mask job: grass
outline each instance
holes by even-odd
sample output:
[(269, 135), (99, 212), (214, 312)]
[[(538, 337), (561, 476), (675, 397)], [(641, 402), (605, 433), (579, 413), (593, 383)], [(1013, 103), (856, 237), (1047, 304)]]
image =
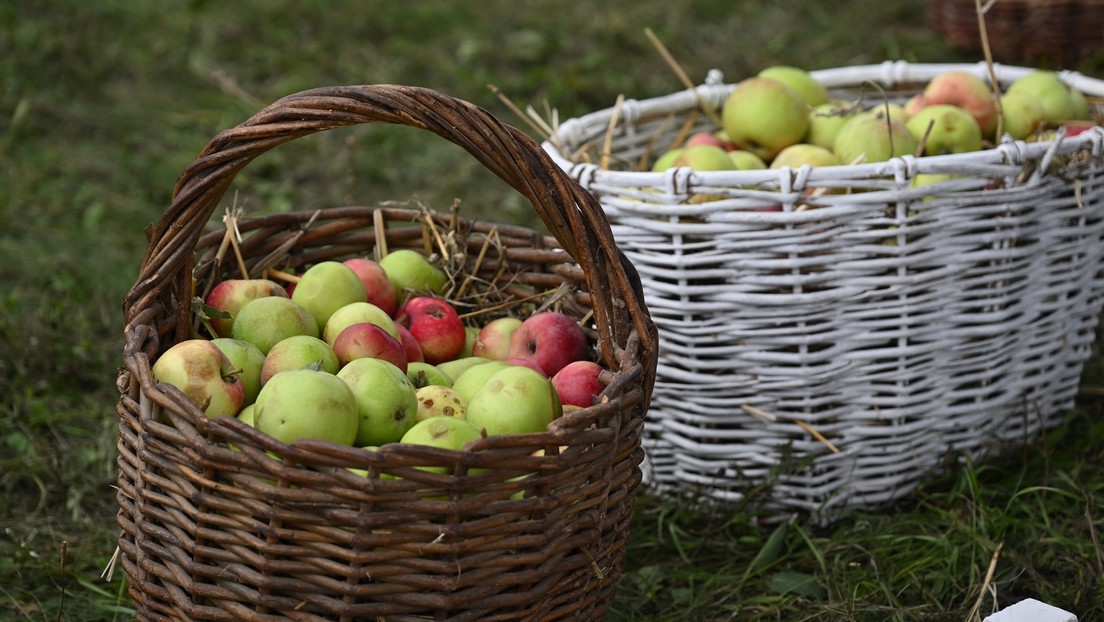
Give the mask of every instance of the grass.
[[(143, 228), (162, 212), (176, 177), (210, 137), (284, 94), (318, 85), (393, 82), (431, 86), (481, 104), (511, 122), (517, 122), (486, 86), (492, 83), (520, 104), (554, 105), (563, 119), (611, 105), (619, 94), (645, 99), (681, 88), (642, 33), (650, 26), (697, 81), (714, 67), (733, 80), (771, 64), (795, 64), (811, 69), (901, 58), (921, 62), (976, 61), (950, 48), (925, 26), (921, 1), (855, 0), (841, 16), (837, 3), (777, 0), (569, 3), (540, 1), (374, 3), (273, 0), (159, 2), (155, 0), (56, 1), (0, 4), (0, 543), (0, 617), (17, 620), (116, 620), (131, 613), (121, 577), (99, 578), (114, 548), (115, 372), (121, 361), (121, 300), (136, 272), (144, 246)], [(1066, 427), (1034, 446), (958, 468), (885, 513), (854, 513), (829, 529), (798, 520), (782, 526), (761, 525), (747, 507), (714, 508), (692, 499), (641, 498), (612, 620), (964, 620), (977, 605), (983, 613), (1029, 595), (1075, 612), (1086, 620), (1104, 616), (1104, 568), (1098, 542), (1104, 526), (1104, 433), (1098, 400), (1085, 398)], [(431, 206), (446, 206), (458, 195), (467, 215), (538, 226), (527, 205), (458, 149), (408, 128), (370, 127), (323, 135), (282, 147), (252, 164), (235, 182), (241, 200), (251, 214), (417, 197)], [(1081, 69), (1101, 74), (1099, 63)]]

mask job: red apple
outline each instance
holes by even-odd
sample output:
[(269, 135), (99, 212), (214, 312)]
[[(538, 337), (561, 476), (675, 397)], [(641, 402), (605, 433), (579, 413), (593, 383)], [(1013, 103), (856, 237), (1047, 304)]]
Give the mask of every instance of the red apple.
[(527, 367), (547, 376), (536, 359), (517, 356), (513, 357), (507, 357), (502, 361), (512, 366), (518, 366)]
[(210, 323), (215, 332), (217, 337), (231, 337), (233, 322), (239, 311), (249, 302), (257, 298), (271, 296), (290, 297), (289, 292), (281, 285), (273, 281), (265, 279), (228, 279), (218, 282), (209, 293), (205, 301), (208, 306), (230, 314), (232, 318), (211, 318)]
[(395, 326), (399, 334), (399, 340), (405, 350), (408, 362), (424, 362), (424, 357), (420, 346), (408, 328), (400, 324), (396, 324)]
[(526, 318), (512, 335), (508, 358), (518, 358), (534, 360), (546, 376), (551, 377), (570, 362), (588, 358), (589, 344), (586, 336), (582, 329), (570, 316), (558, 311), (543, 311)]
[(359, 257), (346, 260), (342, 262), (356, 273), (364, 285), (366, 292), (366, 301), (376, 305), (385, 311), (390, 315), (394, 313), (397, 307), (397, 291), (389, 279), (386, 272), (380, 264), (372, 259)]
[(560, 398), (562, 404), (586, 407), (593, 405), (598, 395), (604, 390), (606, 385), (599, 379), (604, 369), (595, 362), (588, 360), (579, 360), (568, 364), (553, 376), (551, 381), (553, 386)]
[(377, 324), (366, 322), (351, 325), (340, 332), (334, 342), (333, 349), (341, 366), (347, 365), (350, 361), (362, 358), (375, 358), (388, 361), (406, 373), (408, 361), (407, 351), (401, 342)]
[(436, 364), (457, 358), (463, 350), (466, 339), (465, 325), (454, 308), (445, 300), (430, 296), (412, 296), (403, 304), (399, 313), (399, 323), (407, 327), (420, 348), (425, 362)]
[(164, 352), (154, 363), (151, 369), (154, 380), (174, 386), (178, 389), (209, 417), (234, 416), (244, 407), (245, 385), (229, 359), (218, 346), (209, 340), (197, 338), (177, 343)]
[(480, 329), (472, 348), (472, 355), (479, 356), (494, 360), (503, 360), (508, 356), (511, 338), (518, 327), (522, 324), (522, 320), (516, 317), (509, 316), (497, 318), (488, 322)]

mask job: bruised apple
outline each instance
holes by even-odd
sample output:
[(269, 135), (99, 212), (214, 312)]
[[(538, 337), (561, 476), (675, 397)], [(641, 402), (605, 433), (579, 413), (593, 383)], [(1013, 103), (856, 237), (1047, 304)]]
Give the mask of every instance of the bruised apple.
[(210, 418), (221, 416), (234, 416), (244, 407), (245, 391), (244, 384), (228, 357), (210, 340), (196, 338), (177, 343), (164, 352), (154, 363), (151, 369), (154, 380), (174, 386), (178, 389)]

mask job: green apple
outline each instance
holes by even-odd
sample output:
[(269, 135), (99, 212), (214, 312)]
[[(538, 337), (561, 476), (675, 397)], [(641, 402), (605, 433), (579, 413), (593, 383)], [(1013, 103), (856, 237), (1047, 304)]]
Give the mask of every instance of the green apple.
[(348, 266), (338, 261), (324, 261), (312, 266), (303, 273), (292, 292), (291, 298), (309, 311), (316, 320), (319, 333), (323, 331), (330, 316), (338, 309), (350, 303), (367, 301), (367, 294), (364, 284), (356, 272)]
[(977, 121), (983, 136), (992, 137), (998, 117), (997, 100), (988, 83), (980, 77), (965, 71), (947, 71), (936, 76), (929, 81), (923, 92), (925, 107), (940, 104), (947, 104), (957, 106), (965, 110)]
[(480, 331), (480, 327), (474, 326), (465, 326), (465, 343), (460, 354), (457, 358), (461, 358), (473, 355), (473, 350)]
[(348, 327), (360, 323), (370, 323), (375, 324), (384, 330), (397, 340), (401, 340), (400, 334), (392, 317), (381, 308), (373, 303), (362, 301), (347, 304), (334, 311), (327, 322), (320, 335), (322, 339), (332, 347), (338, 336)]
[(725, 100), (722, 110), (723, 128), (730, 139), (738, 148), (751, 151), (765, 161), (769, 161), (785, 147), (798, 142), (804, 137), (808, 127), (808, 106), (798, 93), (783, 83), (773, 79), (756, 76), (744, 79), (736, 85)]
[(317, 323), (309, 311), (291, 299), (277, 296), (269, 296), (256, 299), (247, 304), (241, 309), (232, 326), (232, 338), (246, 341), (254, 344), (266, 355), (273, 345), (289, 336), (300, 335), (319, 336)]
[(543, 432), (551, 422), (562, 415), (562, 405), (550, 380), (539, 372), (523, 366), (511, 366), (498, 371), (483, 383), (467, 403), (466, 419), (490, 435), (505, 435)]
[(1070, 120), (1092, 120), (1092, 107), (1085, 94), (1078, 90), (1070, 87), (1069, 91), (1072, 103), (1072, 111)]
[(657, 158), (653, 164), (652, 169), (653, 172), (662, 172), (674, 167), (675, 166), (675, 162), (681, 154), (684, 148), (682, 146), (677, 148), (671, 149), (663, 153)]
[(296, 335), (287, 338), (273, 345), (264, 359), (260, 379), (262, 385), (268, 382), (273, 376), (282, 371), (309, 368), (336, 374), (340, 367), (338, 358), (329, 344), (317, 337), (306, 335)]
[(1007, 92), (1001, 96), (1000, 101), (1003, 114), (1003, 131), (1015, 139), (1021, 140), (1026, 139), (1044, 128), (1047, 122), (1047, 113), (1040, 100), (1033, 94), (1023, 90), (1015, 92)]
[(775, 169), (784, 167), (799, 168), (804, 165), (819, 166), (832, 166), (841, 164), (840, 159), (830, 149), (810, 144), (800, 143), (784, 148), (771, 163), (770, 168)]
[(857, 106), (853, 106), (839, 102), (828, 102), (814, 107), (810, 112), (808, 128), (804, 142), (831, 150), (835, 137), (846, 121), (855, 115), (858, 110)]
[(416, 389), (405, 373), (392, 363), (380, 359), (362, 358), (351, 361), (340, 370), (336, 376), (347, 384), (354, 395), (358, 411), (359, 422), (355, 440), (357, 445), (381, 445), (399, 440), (406, 431), (414, 424), (418, 408)]
[(680, 167), (687, 167), (701, 171), (731, 170), (734, 165), (724, 149), (711, 145), (695, 145), (683, 148), (678, 157), (673, 161), (673, 166)]
[(833, 150), (844, 164), (850, 164), (862, 157), (866, 163), (887, 161), (891, 158), (914, 154), (918, 144), (905, 123), (866, 111), (849, 119), (839, 131), (833, 144)]
[(512, 366), (511, 363), (496, 360), (473, 366), (464, 371), (453, 381), (452, 388), (466, 404), (478, 389), (492, 376), (499, 371)]
[(211, 340), (229, 359), (234, 368), (240, 370), (240, 378), (245, 391), (244, 402), (248, 406), (254, 402), (261, 387), (261, 378), (262, 370), (266, 356), (257, 346), (244, 340), (229, 338), (217, 338)]
[[(481, 429), (463, 419), (452, 417), (432, 417), (416, 424), (405, 433), (400, 440), (403, 444), (414, 444), (460, 451), (465, 445), (482, 437)], [(441, 466), (424, 466), (420, 468), (427, 471), (444, 474), (453, 472), (449, 467)]]
[(357, 438), (358, 420), (357, 401), (348, 385), (334, 374), (316, 370), (303, 369), (279, 372), (262, 387), (254, 407), (255, 428), (287, 444), (300, 439), (313, 439), (351, 446)]
[(176, 343), (158, 357), (150, 368), (154, 381), (171, 385), (178, 389), (210, 418), (221, 416), (235, 416), (244, 406), (245, 389), (239, 372), (220, 348), (207, 339), (195, 338)]
[(214, 318), (210, 320), (211, 327), (218, 337), (231, 337), (234, 319), (240, 310), (249, 302), (258, 298), (269, 296), (289, 297), (288, 293), (282, 285), (267, 279), (226, 279), (216, 283), (207, 296), (205, 302), (209, 307), (229, 313), (231, 318)]
[(449, 279), (445, 271), (431, 262), (427, 256), (412, 249), (396, 249), (381, 258), (378, 262), (386, 273), (388, 278), (395, 287), (400, 304), (411, 293), (421, 293), (444, 294), (449, 286)]
[(434, 365), (423, 361), (409, 362), (407, 368), (407, 375), (416, 389), (431, 385), (437, 385), (451, 387), (453, 382), (451, 378)]
[(931, 104), (918, 111), (906, 124), (913, 137), (923, 144), (923, 154), (928, 155), (937, 155), (955, 153), (964, 153), (980, 151), (982, 147), (982, 130), (973, 116), (963, 108), (947, 104)]
[(757, 155), (750, 151), (738, 149), (727, 153), (732, 162), (734, 170), (762, 170), (767, 168), (767, 164)]
[(477, 356), (472, 356), (452, 360), (436, 364), (437, 370), (444, 374), (450, 379), (453, 384), (459, 376), (470, 367), (491, 361), (487, 357)]
[(1046, 112), (1047, 123), (1058, 124), (1073, 117), (1075, 113), (1075, 105), (1069, 89), (1057, 72), (1048, 70), (1036, 70), (1022, 76), (1011, 83), (1006, 90), (1006, 94), (1023, 92), (1033, 95), (1039, 100)]
[(244, 423), (252, 427), (255, 427), (254, 409), (255, 411), (255, 402), (247, 405), (238, 413), (237, 418)]
[(808, 106), (813, 107), (826, 103), (829, 98), (828, 92), (825, 86), (814, 79), (810, 73), (798, 67), (783, 65), (776, 65), (763, 69), (757, 76), (777, 80), (785, 84), (798, 93)]
[(439, 385), (428, 385), (415, 390), (418, 404), (415, 419), (418, 422), (431, 417), (442, 416), (465, 418), (466, 407), (464, 402), (452, 388)]

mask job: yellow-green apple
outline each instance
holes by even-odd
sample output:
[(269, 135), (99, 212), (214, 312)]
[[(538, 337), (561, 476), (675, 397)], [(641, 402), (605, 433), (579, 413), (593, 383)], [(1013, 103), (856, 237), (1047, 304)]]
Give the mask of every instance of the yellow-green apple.
[(728, 152), (729, 157), (732, 161), (732, 168), (735, 170), (761, 170), (767, 168), (767, 164), (757, 155), (747, 150), (738, 149)]
[(799, 67), (784, 65), (775, 65), (764, 69), (757, 73), (759, 77), (774, 79), (784, 83), (800, 95), (802, 99), (808, 106), (813, 107), (826, 103), (829, 97), (826, 87), (815, 79), (810, 73)]
[(673, 161), (673, 166), (680, 167), (687, 167), (701, 171), (731, 170), (734, 165), (724, 149), (711, 145), (694, 145), (683, 148), (678, 157)]
[(481, 356), (471, 356), (443, 362), (436, 365), (436, 369), (447, 376), (453, 384), (463, 372), (472, 367), (492, 360)]
[(432, 296), (415, 295), (405, 300), (398, 314), (398, 323), (407, 327), (420, 348), (424, 361), (433, 364), (455, 359), (460, 356), (466, 341), (466, 332), (465, 325), (455, 309), (446, 300)]
[(541, 311), (525, 319), (512, 335), (508, 358), (534, 359), (546, 376), (551, 377), (564, 366), (572, 361), (588, 358), (590, 347), (585, 333), (576, 321), (566, 314), (556, 311)]
[(512, 365), (504, 361), (488, 361), (465, 369), (453, 382), (451, 388), (466, 404), (482, 384), (497, 372)]
[(314, 316), (306, 309), (291, 299), (277, 296), (269, 296), (256, 299), (248, 303), (239, 311), (232, 328), (232, 338), (243, 340), (254, 344), (266, 355), (273, 345), (289, 336), (300, 335), (318, 336), (318, 327)]
[(366, 301), (378, 306), (389, 314), (393, 313), (397, 307), (397, 296), (395, 288), (388, 277), (386, 272), (377, 261), (363, 257), (354, 257), (342, 262), (356, 273), (364, 286), (366, 293)]
[(483, 383), (467, 403), (466, 416), (467, 420), (490, 435), (500, 435), (533, 433), (545, 431), (550, 423), (562, 414), (562, 405), (550, 379), (530, 368), (519, 366), (510, 366), (498, 371)]
[(984, 79), (965, 71), (948, 71), (939, 74), (932, 78), (925, 87), (923, 95), (926, 106), (941, 104), (955, 105), (966, 110), (977, 121), (984, 137), (991, 137), (996, 128), (998, 115), (996, 96)]
[(1047, 70), (1035, 70), (1018, 78), (1011, 83), (1006, 90), (1005, 94), (1018, 93), (1028, 93), (1037, 97), (1046, 112), (1047, 123), (1056, 125), (1072, 118), (1075, 112), (1075, 105), (1071, 95), (1071, 91), (1056, 71)]
[(237, 415), (237, 419), (250, 426), (255, 428), (255, 419), (254, 417), (255, 403), (245, 405)]
[(1045, 127), (1047, 122), (1046, 111), (1039, 99), (1033, 94), (1026, 91), (1005, 92), (1000, 99), (1003, 116), (1003, 131), (1015, 139), (1021, 140), (1030, 137)]
[(720, 136), (715, 132), (703, 130), (694, 133), (687, 139), (684, 145), (687, 147), (693, 146), (704, 145), (714, 146), (726, 151), (731, 151), (735, 149), (735, 145)]
[(234, 416), (244, 407), (245, 388), (238, 371), (227, 356), (217, 346), (206, 339), (196, 338), (178, 342), (159, 356), (150, 370), (155, 381), (176, 387), (209, 417)]
[[(403, 444), (415, 444), (459, 451), (469, 443), (482, 437), (481, 429), (463, 419), (452, 417), (433, 417), (418, 423), (405, 433), (400, 440)], [(452, 472), (451, 468), (444, 466), (421, 466), (417, 467), (426, 471), (443, 474), (448, 474)]]
[(211, 340), (229, 359), (234, 369), (240, 370), (240, 379), (244, 389), (244, 404), (248, 405), (254, 402), (261, 386), (261, 374), (265, 359), (265, 355), (258, 347), (251, 343), (243, 340), (230, 338), (217, 338)]
[(302, 274), (291, 295), (291, 299), (298, 303), (309, 311), (316, 320), (319, 333), (323, 330), (328, 320), (334, 311), (350, 303), (367, 301), (367, 297), (364, 285), (358, 275), (349, 267), (339, 261), (324, 261), (310, 267)]
[(414, 337), (410, 332), (408, 328), (400, 324), (395, 324), (396, 329), (399, 334), (399, 340), (403, 347), (407, 357), (407, 362), (424, 362), (424, 357), (421, 348)]
[(743, 80), (736, 85), (726, 98), (722, 110), (723, 127), (729, 138), (738, 148), (754, 152), (765, 161), (769, 161), (786, 146), (799, 142), (805, 135), (808, 125), (808, 106), (799, 94), (785, 84), (777, 80), (755, 76)]
[(1070, 120), (1079, 121), (1092, 120), (1092, 107), (1086, 95), (1082, 92), (1071, 87), (1069, 89), (1072, 105), (1072, 111)]
[(451, 387), (453, 383), (451, 378), (436, 366), (422, 361), (409, 362), (407, 368), (407, 375), (416, 389), (431, 385), (437, 385)]
[(428, 385), (415, 390), (418, 404), (415, 419), (419, 422), (425, 419), (436, 416), (444, 416), (465, 418), (465, 403), (452, 388), (439, 385)]
[(836, 135), (845, 122), (857, 113), (859, 107), (839, 102), (827, 102), (814, 107), (810, 110), (808, 129), (803, 142), (815, 145), (831, 150)]
[(461, 358), (473, 355), (473, 350), (481, 327), (476, 326), (466, 325), (465, 328), (465, 343), (460, 355), (456, 358)]
[(262, 386), (278, 373), (284, 371), (302, 369), (313, 369), (334, 374), (339, 370), (341, 364), (333, 348), (320, 338), (308, 335), (294, 335), (274, 344), (264, 359), (260, 377)]
[(449, 284), (449, 278), (445, 271), (430, 261), (426, 255), (412, 249), (396, 249), (381, 258), (378, 262), (384, 269), (389, 279), (395, 288), (399, 305), (410, 293), (421, 293), (444, 294)]
[(332, 346), (338, 335), (347, 328), (355, 324), (367, 322), (378, 325), (395, 338), (401, 340), (396, 324), (392, 317), (381, 308), (371, 303), (365, 302), (354, 302), (341, 307), (332, 314), (322, 332), (321, 338)]
[(891, 158), (914, 154), (918, 144), (905, 123), (895, 119), (882, 116), (866, 111), (849, 119), (839, 131), (833, 144), (833, 150), (844, 164), (850, 164), (862, 157), (865, 162), (882, 162)]
[(289, 294), (283, 286), (273, 281), (266, 279), (226, 279), (217, 283), (207, 295), (205, 302), (208, 306), (230, 314), (231, 318), (210, 318), (211, 327), (215, 332), (217, 337), (231, 337), (234, 319), (240, 310), (249, 302), (258, 298), (270, 296), (277, 296), (288, 298)]
[(964, 153), (978, 151), (982, 149), (982, 130), (973, 116), (966, 110), (958, 106), (947, 104), (931, 104), (922, 109), (908, 120), (907, 127), (917, 141), (922, 143), (924, 155), (937, 155), (953, 153)]
[(393, 364), (381, 359), (362, 358), (351, 361), (338, 372), (337, 377), (349, 386), (355, 398), (359, 420), (356, 436), (356, 445), (381, 445), (399, 440), (406, 431), (414, 424), (417, 411), (416, 389), (405, 373)]
[(401, 342), (378, 325), (368, 322), (363, 322), (348, 326), (336, 338), (332, 347), (340, 366), (344, 366), (353, 360), (363, 358), (375, 358), (385, 360), (393, 364), (405, 373), (408, 365), (408, 358), (406, 350)]
[(504, 316), (489, 321), (480, 329), (472, 350), (472, 355), (495, 360), (503, 360), (509, 356), (510, 341), (514, 333), (522, 323), (522, 319), (512, 316)]
[(806, 164), (813, 166), (832, 166), (841, 164), (840, 159), (830, 149), (815, 145), (803, 143), (799, 143), (787, 147), (780, 152), (770, 164), (770, 169), (778, 169), (784, 167), (799, 168)]
[(652, 169), (655, 172), (663, 172), (675, 166), (675, 162), (681, 154), (684, 148), (685, 147), (678, 147), (664, 152), (657, 158), (653, 164)]
[(289, 443), (302, 439), (312, 439), (344, 445), (352, 445), (357, 436), (358, 416), (356, 400), (348, 385), (335, 375), (318, 370), (300, 369), (280, 372), (268, 380), (261, 389), (254, 407), (254, 427), (284, 443)]
[(595, 362), (587, 360), (571, 362), (550, 379), (563, 406), (573, 406), (586, 407), (594, 405), (599, 394), (604, 390), (606, 386), (601, 379), (603, 368)]

